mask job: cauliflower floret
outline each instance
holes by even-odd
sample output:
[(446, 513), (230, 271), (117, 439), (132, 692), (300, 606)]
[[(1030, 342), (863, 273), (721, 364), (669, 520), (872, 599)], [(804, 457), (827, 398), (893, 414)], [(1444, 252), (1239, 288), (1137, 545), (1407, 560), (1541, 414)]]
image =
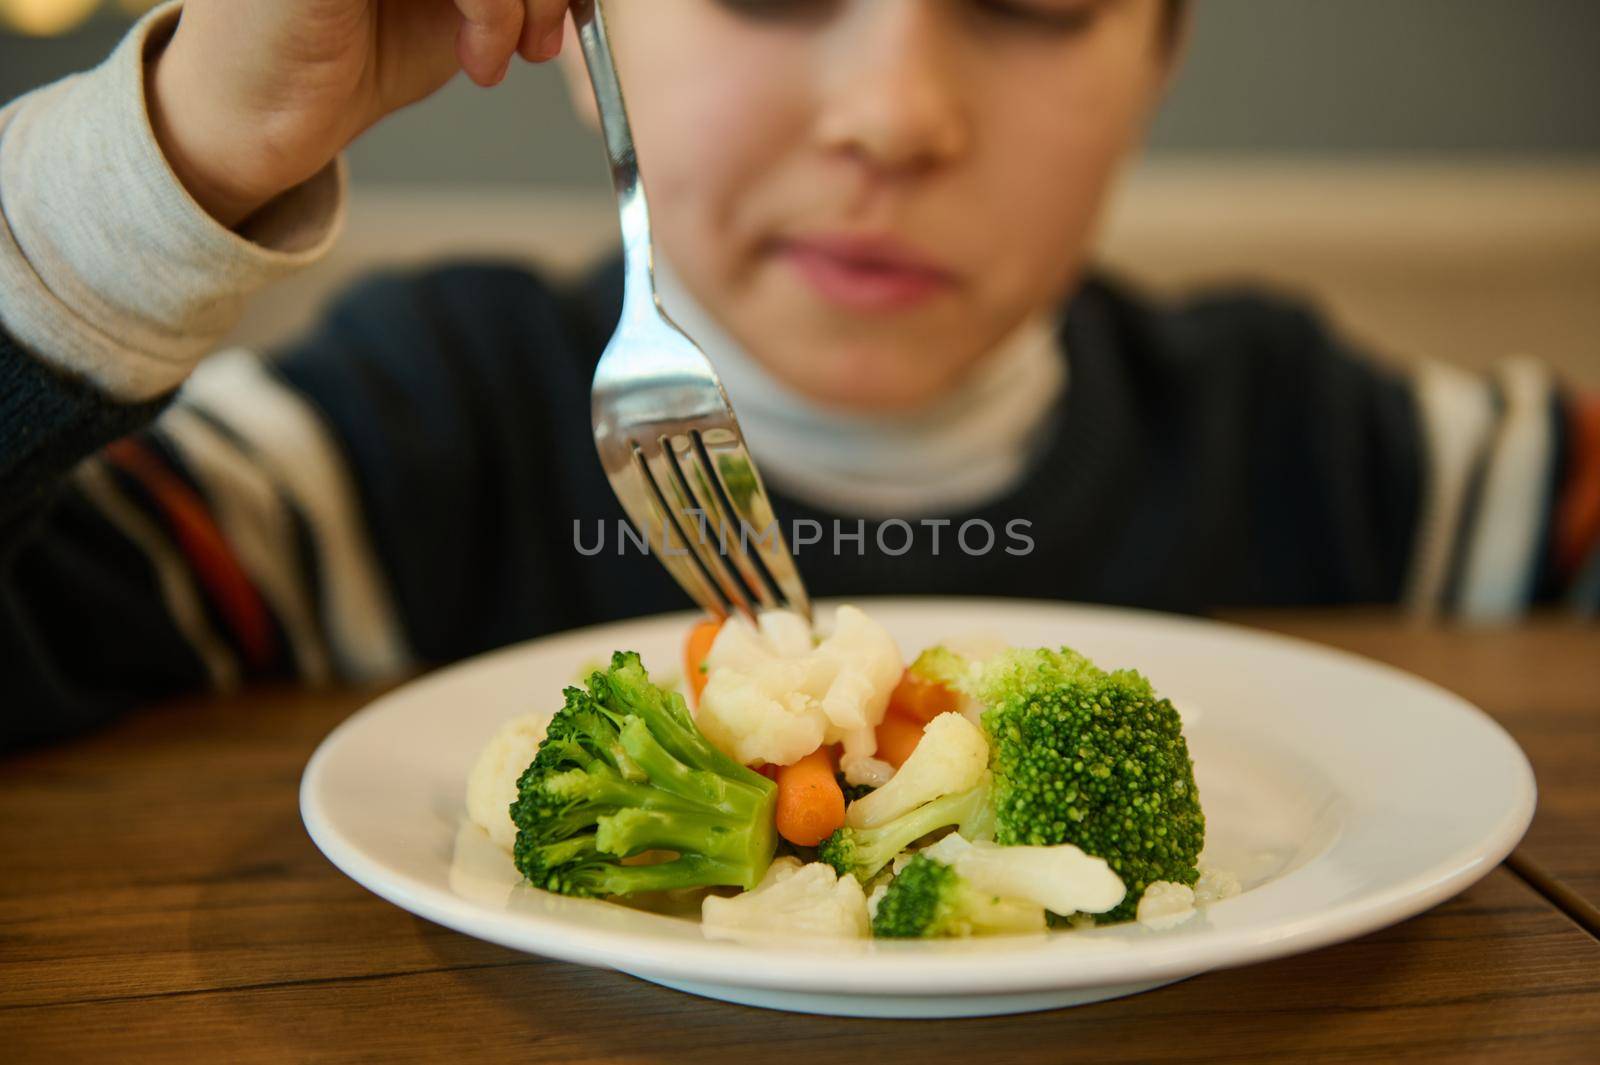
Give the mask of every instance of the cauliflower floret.
[(1103, 913), (1117, 906), (1125, 896), (1125, 885), (1103, 859), (1092, 857), (1070, 844), (1046, 846), (1004, 846), (982, 842), (974, 843), (953, 832), (920, 852), (951, 867), (975, 889), (1001, 897), (1033, 902), (1056, 914)]
[(833, 631), (813, 650), (814, 657), (834, 665), (832, 680), (822, 699), (823, 710), (832, 724), (843, 731), (873, 727), (881, 721), (891, 693), (903, 674), (904, 663), (897, 644), (886, 629), (857, 608), (845, 606), (837, 610)]
[(695, 719), (708, 739), (744, 764), (791, 764), (825, 744), (843, 743), (842, 766), (851, 782), (869, 783), (880, 776), (871, 758), (877, 748), (873, 730), (882, 719), (903, 663), (898, 647), (886, 630), (855, 607), (843, 606), (836, 611), (834, 632), (813, 648), (805, 619), (789, 612), (773, 611), (762, 614), (758, 630), (737, 619), (723, 625), (706, 659), (707, 680)]
[(1236, 876), (1230, 871), (1201, 866), (1198, 879), (1194, 887), (1195, 905), (1204, 906), (1236, 896), (1241, 893), (1241, 886)]
[(517, 832), (509, 813), (509, 807), (517, 797), (517, 780), (532, 762), (545, 733), (551, 714), (537, 711), (518, 716), (506, 722), (481, 751), (468, 777), (466, 804), (469, 818), (483, 829), (495, 844), (509, 853), (513, 850)]
[(1159, 881), (1149, 884), (1138, 904), (1136, 917), (1139, 923), (1152, 930), (1163, 931), (1176, 927), (1191, 918), (1194, 913), (1195, 893), (1189, 886), (1167, 881)]
[(863, 749), (876, 750), (876, 738), (868, 728), (869, 737), (851, 736), (843, 740), (844, 749), (840, 759), (840, 769), (848, 784), (873, 788), (881, 788), (893, 778), (896, 772), (895, 767), (890, 763), (874, 757), (860, 753)]
[(760, 633), (773, 653), (786, 658), (800, 658), (806, 656), (816, 645), (810, 625), (804, 617), (791, 611), (769, 610), (762, 613), (758, 620)]
[(887, 783), (851, 804), (846, 815), (846, 823), (852, 828), (872, 828), (886, 823), (940, 796), (966, 791), (980, 783), (988, 761), (988, 744), (982, 731), (959, 713), (947, 712), (937, 716), (926, 725), (921, 739), (907, 760)]
[(817, 862), (803, 865), (794, 857), (775, 859), (758, 887), (733, 897), (707, 896), (702, 902), (702, 927), (711, 938), (736, 938), (739, 934), (751, 932), (827, 938), (864, 938), (870, 932), (866, 897), (859, 882), (852, 876), (840, 877), (830, 866)]
[(703, 691), (695, 719), (702, 732), (716, 746), (744, 765), (791, 764), (820, 747), (828, 729), (812, 698), (797, 686), (804, 681), (799, 665), (780, 661), (768, 668), (747, 673), (727, 667), (713, 670)]

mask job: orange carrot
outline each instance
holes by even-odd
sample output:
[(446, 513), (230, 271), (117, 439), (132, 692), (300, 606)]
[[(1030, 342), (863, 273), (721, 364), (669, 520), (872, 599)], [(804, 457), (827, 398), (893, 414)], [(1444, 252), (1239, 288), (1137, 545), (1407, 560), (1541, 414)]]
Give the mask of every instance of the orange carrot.
[(777, 774), (778, 790), (776, 812), (776, 828), (783, 838), (799, 846), (816, 846), (844, 824), (845, 801), (837, 781), (830, 751), (823, 746), (792, 765), (781, 767)]
[(685, 669), (689, 687), (696, 705), (707, 680), (707, 674), (703, 666), (722, 624), (721, 619), (705, 619), (696, 623), (689, 633), (685, 647)]
[(891, 710), (877, 727), (875, 731), (877, 743), (876, 757), (898, 768), (908, 759), (922, 738), (924, 727), (924, 722), (911, 719)]
[(913, 720), (925, 723), (942, 713), (959, 710), (960, 704), (958, 694), (940, 683), (920, 678), (907, 669), (890, 696), (890, 710)]

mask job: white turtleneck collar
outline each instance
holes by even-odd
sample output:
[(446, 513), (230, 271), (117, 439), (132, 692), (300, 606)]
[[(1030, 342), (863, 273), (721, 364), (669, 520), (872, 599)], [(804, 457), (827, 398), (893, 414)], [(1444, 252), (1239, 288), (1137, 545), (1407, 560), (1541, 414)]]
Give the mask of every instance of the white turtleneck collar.
[(656, 265), (658, 295), (669, 316), (707, 353), (719, 373), (765, 482), (791, 497), (824, 510), (872, 518), (914, 517), (957, 512), (993, 501), (1020, 481), (1037, 449), (1042, 429), (1067, 384), (1067, 363), (1053, 315), (1041, 315), (1025, 322), (979, 363), (955, 389), (921, 411), (869, 416), (825, 407), (797, 393), (752, 359), (698, 303), (659, 256)]

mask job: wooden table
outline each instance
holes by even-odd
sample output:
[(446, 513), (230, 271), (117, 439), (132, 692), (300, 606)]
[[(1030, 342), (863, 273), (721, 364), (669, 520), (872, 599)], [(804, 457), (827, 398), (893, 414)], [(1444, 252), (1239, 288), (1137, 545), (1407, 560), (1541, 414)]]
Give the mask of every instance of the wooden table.
[(1600, 781), (1600, 631), (1547, 620), (1514, 630), (1420, 630), (1383, 613), (1255, 614), (1250, 621), (1383, 658), (1454, 688), (1492, 712), (1525, 746), (1540, 778), (1541, 802), (1532, 832), (1516, 857), (1455, 900), (1387, 931), (1297, 958), (1212, 974), (1129, 999), (1028, 1016), (936, 1022), (886, 1022), (786, 1015), (700, 1000), (612, 974), (520, 955), (437, 928), (375, 898), (336, 872), (310, 845), (297, 815), (298, 774), (321, 736), (375, 693), (260, 691), (229, 701), (200, 701), (149, 711), (72, 745), (0, 761), (0, 1062), (483, 1060), (513, 1062), (766, 1060), (773, 1051), (804, 1062), (1495, 1061), (1600, 1062)]

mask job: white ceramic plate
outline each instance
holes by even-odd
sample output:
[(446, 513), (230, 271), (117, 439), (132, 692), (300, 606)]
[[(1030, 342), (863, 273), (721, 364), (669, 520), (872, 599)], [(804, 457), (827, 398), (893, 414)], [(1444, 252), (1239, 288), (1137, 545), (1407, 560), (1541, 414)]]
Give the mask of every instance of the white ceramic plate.
[(612, 968), (681, 990), (741, 1003), (808, 1012), (877, 1016), (959, 1016), (1040, 1010), (1132, 993), (1207, 971), (1301, 952), (1373, 931), (1431, 907), (1485, 876), (1521, 839), (1533, 811), (1536, 788), (1527, 761), (1510, 737), (1480, 710), (1435, 686), (1380, 664), (1312, 644), (1220, 624), (1138, 612), (1017, 601), (896, 599), (857, 601), (893, 633), (908, 654), (951, 636), (984, 632), (1018, 645), (1069, 645), (1107, 667), (1137, 667), (1183, 711), (1208, 824), (1207, 863), (1236, 872), (1246, 890), (1166, 933), (1130, 926), (962, 941), (821, 943), (711, 941), (693, 919), (556, 896), (522, 885), (508, 857), (464, 818), (464, 781), (477, 752), (505, 719), (535, 708), (555, 709), (579, 670), (619, 649), (637, 650), (657, 676), (676, 675), (688, 613), (566, 633), (501, 651), (428, 676), (377, 701), (334, 730), (311, 759), (301, 785), (301, 812), (315, 844), (347, 875), (397, 906), (468, 935), (558, 959)]

